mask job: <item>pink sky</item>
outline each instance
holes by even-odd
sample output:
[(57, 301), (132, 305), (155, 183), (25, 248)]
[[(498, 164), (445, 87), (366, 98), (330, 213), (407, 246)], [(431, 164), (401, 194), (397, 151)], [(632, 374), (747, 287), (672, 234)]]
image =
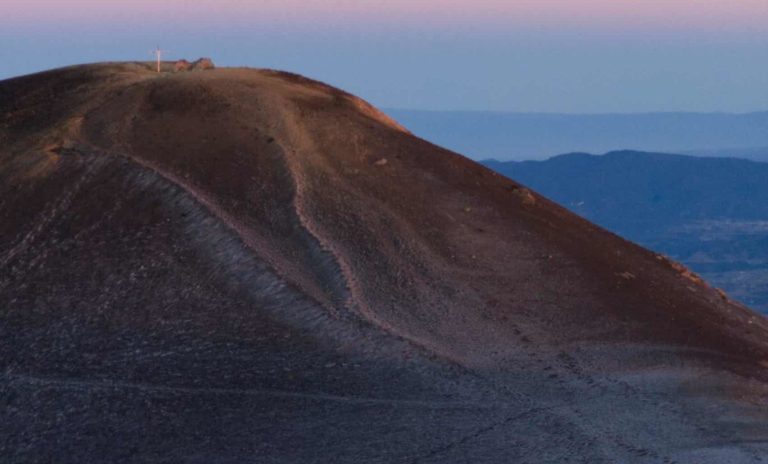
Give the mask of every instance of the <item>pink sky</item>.
[(220, 66), (242, 65), (286, 69), (320, 79), (363, 96), (379, 106), (430, 109), (481, 109), (562, 112), (713, 111), (748, 111), (768, 109), (768, 72), (766, 54), (768, 39), (768, 0), (0, 0), (0, 78), (83, 62), (148, 59), (148, 50), (158, 44), (170, 50), (169, 58), (212, 56)]
[(613, 29), (626, 27), (645, 29), (709, 30), (715, 31), (746, 29), (765, 29), (768, 22), (768, 0), (256, 0), (50, 0), (3, 0), (0, 10), (0, 23), (12, 24), (58, 21), (85, 23), (118, 20), (136, 22), (164, 20), (192, 22), (205, 21), (228, 21), (261, 24), (268, 22), (360, 25), (398, 23), (440, 26), (480, 25), (487, 24), (499, 27), (559, 27), (565, 25)]

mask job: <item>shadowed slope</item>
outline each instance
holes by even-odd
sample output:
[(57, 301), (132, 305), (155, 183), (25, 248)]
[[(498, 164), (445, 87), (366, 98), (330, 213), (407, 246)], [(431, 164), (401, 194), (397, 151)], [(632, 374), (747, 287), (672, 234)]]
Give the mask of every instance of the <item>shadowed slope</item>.
[(534, 193), (462, 157), (426, 143), (353, 96), (292, 74), (240, 69), (158, 76), (137, 63), (69, 68), (0, 83), (0, 219), (0, 308), (4, 375), (0, 389), (7, 404), (1, 452), (14, 459), (46, 457), (59, 461), (120, 458), (139, 462), (154, 459), (279, 462), (312, 460), (406, 462), (559, 460), (567, 456), (589, 461), (742, 460), (765, 451), (764, 385), (768, 355), (765, 320), (709, 288), (683, 268), (585, 222)]

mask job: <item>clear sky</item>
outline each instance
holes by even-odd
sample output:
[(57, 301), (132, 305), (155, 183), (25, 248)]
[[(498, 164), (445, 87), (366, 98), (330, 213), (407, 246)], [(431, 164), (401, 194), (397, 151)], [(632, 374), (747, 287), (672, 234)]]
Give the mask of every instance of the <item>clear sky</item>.
[(740, 111), (768, 110), (768, 0), (164, 0), (0, 0), (0, 79), (77, 62), (149, 59), (148, 51), (158, 44), (172, 52), (170, 58), (210, 56), (220, 65), (240, 65), (291, 70), (331, 83), (364, 97), (379, 106), (405, 108), (555, 112)]

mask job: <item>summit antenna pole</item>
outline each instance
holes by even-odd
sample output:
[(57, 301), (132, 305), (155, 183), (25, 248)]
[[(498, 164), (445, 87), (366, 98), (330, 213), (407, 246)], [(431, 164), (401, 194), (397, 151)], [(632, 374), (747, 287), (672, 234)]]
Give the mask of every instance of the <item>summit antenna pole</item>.
[(165, 50), (160, 49), (159, 44), (156, 49), (150, 52), (154, 55), (156, 59), (156, 63), (157, 71), (159, 74), (161, 71), (161, 63), (162, 55), (167, 51)]

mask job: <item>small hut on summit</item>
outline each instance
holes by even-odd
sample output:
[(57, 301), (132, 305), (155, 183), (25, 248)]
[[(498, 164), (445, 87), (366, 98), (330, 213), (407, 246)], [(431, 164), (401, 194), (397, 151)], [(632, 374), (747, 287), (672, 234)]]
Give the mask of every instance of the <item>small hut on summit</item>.
[(174, 67), (174, 72), (178, 72), (187, 71), (190, 69), (191, 63), (185, 59), (182, 59), (175, 62)]
[(210, 58), (203, 57), (191, 63), (185, 59), (178, 60), (174, 65), (174, 72), (198, 71), (202, 71), (215, 69), (215, 65)]
[(204, 57), (197, 60), (191, 64), (190, 70), (211, 70), (216, 68), (213, 62), (210, 58)]

